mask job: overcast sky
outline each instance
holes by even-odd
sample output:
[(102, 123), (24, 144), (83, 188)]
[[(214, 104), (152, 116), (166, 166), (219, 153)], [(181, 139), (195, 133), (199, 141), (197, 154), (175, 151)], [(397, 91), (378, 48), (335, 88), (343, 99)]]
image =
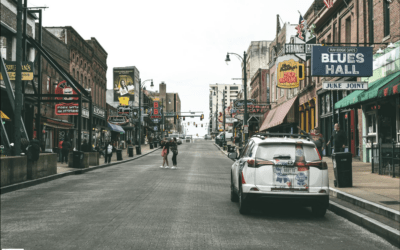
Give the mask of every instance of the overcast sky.
[[(96, 38), (108, 54), (107, 86), (111, 90), (113, 78), (112, 71), (113, 67), (136, 66), (140, 72), (141, 81), (152, 78), (158, 90), (158, 84), (163, 80), (167, 85), (167, 92), (178, 92), (182, 103), (182, 111), (204, 111), (205, 119), (203, 123), (208, 122), (209, 107), (208, 98), (209, 84), (222, 83), (232, 84), (241, 82), (231, 78), (241, 78), (241, 63), (236, 57), (231, 57), (232, 62), (227, 66), (224, 60), (227, 52), (234, 52), (242, 55), (252, 41), (267, 40), (273, 40), (276, 32), (276, 15), (279, 14), (284, 22), (298, 23), (299, 17), (298, 10), (304, 15), (314, 0), (203, 0), (199, 1), (189, 0), (120, 0), (107, 1), (71, 0), (65, 1), (43, 0), (28, 0), (28, 6), (45, 6), (50, 7), (43, 12), (43, 26), (71, 26), (85, 39)], [(193, 129), (189, 132), (203, 134), (206, 130), (199, 125), (197, 129)], [(200, 124), (199, 118), (191, 120)]]

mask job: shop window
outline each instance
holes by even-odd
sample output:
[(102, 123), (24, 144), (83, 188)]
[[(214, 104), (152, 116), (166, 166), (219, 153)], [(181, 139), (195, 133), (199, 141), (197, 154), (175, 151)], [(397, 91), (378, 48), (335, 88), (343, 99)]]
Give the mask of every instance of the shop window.
[(0, 50), (2, 58), (7, 59), (7, 38), (5, 37), (0, 37)]
[(370, 112), (372, 113), (367, 113), (367, 130), (368, 134), (375, 133), (376, 133), (376, 116), (375, 112)]

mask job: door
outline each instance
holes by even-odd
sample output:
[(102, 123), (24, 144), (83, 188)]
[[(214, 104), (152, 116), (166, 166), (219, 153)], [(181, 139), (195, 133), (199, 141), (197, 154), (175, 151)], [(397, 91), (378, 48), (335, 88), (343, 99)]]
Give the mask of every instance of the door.
[(355, 139), (356, 135), (355, 124), (355, 112), (356, 111), (352, 110), (350, 112), (350, 147), (352, 155), (354, 158), (356, 155), (356, 151), (355, 144), (356, 146)]

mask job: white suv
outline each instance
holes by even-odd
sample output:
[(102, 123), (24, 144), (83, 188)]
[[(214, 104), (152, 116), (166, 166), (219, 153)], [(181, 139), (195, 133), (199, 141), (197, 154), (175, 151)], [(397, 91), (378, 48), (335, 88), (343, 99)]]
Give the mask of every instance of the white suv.
[(320, 217), (324, 216), (329, 204), (329, 183), (327, 166), (326, 162), (322, 162), (318, 151), (313, 142), (304, 135), (288, 134), (269, 134), (259, 134), (252, 137), (242, 151), (240, 157), (234, 153), (230, 153), (229, 158), (236, 160), (231, 169), (231, 201), (235, 202), (239, 200), (239, 212), (243, 214), (250, 212), (251, 206), (255, 201), (266, 200), (270, 202), (287, 202), (304, 206), (311, 206), (313, 214)]

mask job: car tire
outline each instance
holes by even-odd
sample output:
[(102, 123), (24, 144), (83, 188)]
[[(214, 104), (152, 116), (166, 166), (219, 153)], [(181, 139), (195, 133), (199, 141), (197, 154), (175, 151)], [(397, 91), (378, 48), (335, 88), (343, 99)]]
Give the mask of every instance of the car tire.
[[(250, 211), (249, 205), (247, 201), (246, 200), (243, 195), (242, 187), (240, 184), (239, 189), (239, 210), (240, 214), (248, 214)], [(241, 181), (242, 180), (239, 180), (239, 184)]]
[(316, 217), (324, 217), (326, 213), (327, 209), (327, 207), (321, 204), (317, 204), (312, 206), (312, 214)]
[(237, 194), (235, 193), (233, 183), (232, 176), (231, 178), (231, 202), (238, 202), (239, 198)]

